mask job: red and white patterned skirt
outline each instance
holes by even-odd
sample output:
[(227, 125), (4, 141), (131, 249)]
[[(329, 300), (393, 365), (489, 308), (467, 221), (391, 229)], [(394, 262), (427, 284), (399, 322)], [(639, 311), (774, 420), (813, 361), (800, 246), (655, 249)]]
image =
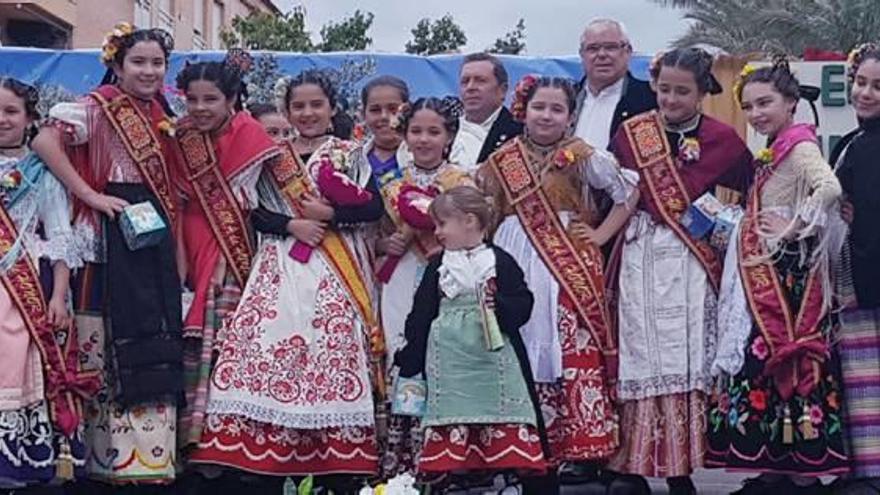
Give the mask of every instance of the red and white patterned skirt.
[(543, 472), (547, 469), (538, 432), (533, 426), (521, 424), (484, 424), (425, 427), (424, 442), (418, 468), (421, 473), (447, 473), (452, 472), (514, 470), (527, 473)]
[(232, 415), (209, 415), (198, 448), (189, 460), (194, 463), (207, 463), (227, 466), (254, 473), (271, 475), (292, 476), (335, 474), (339, 473), (373, 475), (377, 473), (379, 456), (374, 429), (361, 427), (332, 428), (317, 430), (305, 430), (280, 427)]
[(619, 421), (607, 389), (601, 351), (594, 343), (586, 326), (580, 324), (572, 305), (564, 294), (559, 295), (558, 326), (562, 348), (563, 377), (560, 383), (536, 383), (536, 388), (545, 423), (553, 463), (599, 460), (609, 457), (619, 446)]

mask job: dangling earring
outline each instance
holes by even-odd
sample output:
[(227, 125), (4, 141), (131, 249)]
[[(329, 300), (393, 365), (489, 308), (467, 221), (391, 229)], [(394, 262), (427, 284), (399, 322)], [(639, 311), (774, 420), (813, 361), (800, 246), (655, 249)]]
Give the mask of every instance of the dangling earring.
[(334, 133), (334, 126), (332, 120), (331, 120), (327, 127), (326, 134), (329, 135)]

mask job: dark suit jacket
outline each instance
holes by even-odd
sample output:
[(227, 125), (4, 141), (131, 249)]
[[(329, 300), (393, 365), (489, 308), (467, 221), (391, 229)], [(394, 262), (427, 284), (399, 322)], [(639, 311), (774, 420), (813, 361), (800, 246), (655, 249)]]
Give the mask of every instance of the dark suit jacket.
[[(657, 108), (656, 95), (648, 82), (637, 79), (628, 71), (621, 98), (616, 107), (609, 129), (609, 144), (621, 123), (629, 118), (644, 112)], [(577, 84), (577, 102), (574, 121), (571, 130), (573, 132), (581, 113), (585, 96), (586, 76)]]
[(501, 112), (491, 128), (483, 145), (480, 151), (477, 162), (478, 164), (485, 162), (492, 153), (503, 145), (507, 141), (523, 133), (523, 124), (514, 120), (512, 114), (506, 107), (502, 107)]

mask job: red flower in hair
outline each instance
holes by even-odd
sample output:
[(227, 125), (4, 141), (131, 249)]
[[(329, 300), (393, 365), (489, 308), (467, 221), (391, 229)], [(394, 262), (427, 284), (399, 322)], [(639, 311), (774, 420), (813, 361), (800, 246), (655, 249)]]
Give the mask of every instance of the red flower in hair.
[(528, 74), (519, 81), (515, 87), (513, 99), (511, 106), (511, 112), (514, 118), (519, 121), (525, 121), (527, 102), (526, 100), (528, 93), (531, 89), (537, 83), (538, 79), (535, 75)]

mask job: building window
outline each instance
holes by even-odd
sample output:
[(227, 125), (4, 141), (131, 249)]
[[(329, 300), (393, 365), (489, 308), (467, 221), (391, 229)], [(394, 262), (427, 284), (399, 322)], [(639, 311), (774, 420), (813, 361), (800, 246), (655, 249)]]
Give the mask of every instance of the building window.
[(174, 33), (174, 17), (173, 4), (172, 0), (159, 0), (158, 7), (158, 11), (156, 27), (162, 28), (173, 35)]
[(224, 12), (224, 6), (222, 2), (214, 1), (212, 4), (212, 15), (211, 38), (211, 49), (220, 49), (222, 44), (220, 35), (223, 27), (225, 17)]
[(151, 0), (135, 0), (134, 23), (137, 28), (147, 28), (152, 27), (151, 16)]
[(193, 27), (194, 33), (203, 36), (205, 33), (205, 0), (193, 0), (194, 13), (193, 18)]

